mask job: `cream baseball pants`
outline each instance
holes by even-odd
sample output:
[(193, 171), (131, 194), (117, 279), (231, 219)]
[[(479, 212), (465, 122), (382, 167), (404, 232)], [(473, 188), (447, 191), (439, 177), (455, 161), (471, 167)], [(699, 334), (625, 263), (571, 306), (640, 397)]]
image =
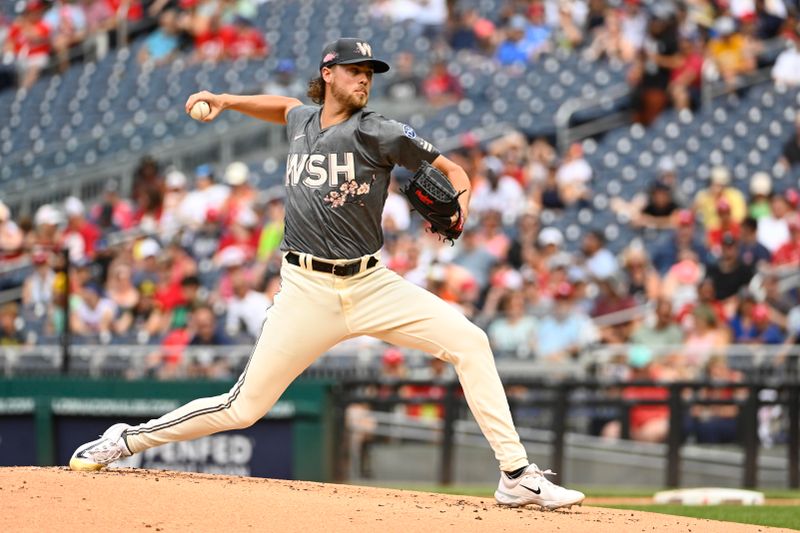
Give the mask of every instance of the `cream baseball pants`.
[(514, 427), (506, 396), (497, 372), (487, 336), (453, 307), (429, 292), (407, 281), (380, 263), (372, 268), (364, 270), (369, 256), (362, 258), (362, 271), (348, 278), (310, 270), (310, 255), (300, 254), (300, 267), (282, 261), (282, 288), (268, 310), (261, 333), (247, 366), (231, 390), (223, 395), (195, 400), (161, 417), (128, 429), (126, 436), (127, 445), (134, 454), (165, 443), (193, 439), (223, 431), (248, 427), (265, 415), (293, 380), (321, 355), (342, 340), (362, 335), (368, 335), (398, 346), (421, 350), (454, 365), (470, 409), (493, 450), (502, 471), (513, 471), (528, 464), (525, 450)]

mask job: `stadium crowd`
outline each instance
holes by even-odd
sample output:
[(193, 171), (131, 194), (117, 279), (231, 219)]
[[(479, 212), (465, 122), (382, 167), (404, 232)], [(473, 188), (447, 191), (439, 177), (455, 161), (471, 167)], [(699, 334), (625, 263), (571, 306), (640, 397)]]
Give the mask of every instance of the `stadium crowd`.
[[(604, 370), (606, 379), (743, 379), (721, 355), (730, 344), (792, 347), (800, 335), (800, 303), (796, 290), (782, 291), (780, 281), (800, 266), (800, 193), (793, 189), (777, 190), (769, 173), (753, 174), (745, 191), (734, 187), (728, 167), (716, 166), (706, 188), (687, 198), (676, 165), (668, 156), (659, 160), (659, 178), (633, 199), (613, 198), (609, 208), (627, 220), (640, 237), (613, 254), (602, 228), (587, 228), (577, 250), (558, 228), (544, 223), (540, 214), (592, 208), (594, 171), (577, 143), (559, 155), (549, 140), (511, 132), (487, 143), (469, 142), (449, 155), (473, 178), (472, 216), (462, 238), (453, 247), (425, 231), (398, 191), (402, 175), (391, 184), (384, 215), (385, 245), (381, 256), (388, 267), (453, 304), (486, 330), (498, 358), (558, 363), (577, 360), (587, 346), (633, 346)], [(265, 311), (280, 287), (280, 244), (283, 232), (283, 199), (280, 190), (255, 190), (248, 166), (238, 161), (222, 168), (173, 169), (145, 156), (127, 191), (110, 181), (98, 202), (87, 205), (77, 198), (41, 206), (32, 217), (16, 217), (0, 202), (0, 266), (28, 257), (34, 267), (23, 283), (21, 301), (0, 306), (0, 345), (55, 343), (68, 324), (76, 342), (153, 346), (147, 365), (152, 374), (169, 378), (182, 363), (183, 346), (251, 344), (259, 332)], [(798, 3), (775, 0), (669, 3), (583, 1), (508, 1), (491, 17), (472, 9), (448, 9), (445, 1), (374, 1), (369, 14), (409, 26), (434, 42), (431, 65), (416, 64), (414, 55), (400, 52), (382, 95), (399, 102), (423, 98), (436, 107), (458, 102), (463, 90), (446, 63), (451, 53), (477, 54), (513, 71), (531, 68), (544, 56), (560, 48), (592, 59), (603, 56), (629, 65), (628, 81), (635, 89), (636, 120), (648, 125), (668, 104), (680, 108), (699, 105), (700, 84), (708, 74), (733, 87), (760, 65), (772, 39), (782, 37), (788, 46), (778, 52), (772, 74), (778, 84), (798, 84)], [(269, 55), (269, 43), (252, 22), (259, 3), (252, 0), (60, 0), (54, 3), (30, 0), (13, 20), (0, 20), (6, 75), (11, 67), (22, 87), (30, 87), (53, 57), (58, 68), (67, 68), (75, 46), (91, 57), (114, 45), (120, 21), (150, 21), (137, 57), (142, 64), (164, 65), (180, 55), (202, 62)], [(663, 440), (665, 411), (646, 411), (630, 429), (639, 440)], [(793, 135), (785, 144), (779, 166), (800, 166), (800, 117)], [(192, 370), (197, 376), (230, 377), (232, 369), (222, 357)], [(382, 360), (386, 376), (406, 376), (402, 355), (390, 350)], [(597, 431), (613, 438), (621, 429), (610, 420)], [(279, 62), (278, 75), (295, 73), (290, 57)], [(628, 393), (645, 398), (654, 391), (630, 389)], [(704, 413), (704, 418), (730, 418), (730, 413)], [(280, 86), (297, 88), (297, 80), (289, 77)]]
[[(648, 125), (669, 104), (681, 109), (698, 105), (703, 79), (719, 79), (732, 88), (758, 68), (774, 63), (773, 77), (784, 84), (800, 84), (800, 53), (796, 50), (800, 35), (797, 0), (767, 0), (648, 2), (640, 0), (509, 0), (497, 3), (496, 12), (482, 13), (470, 3), (439, 0), (380, 0), (370, 3), (369, 14), (375, 20), (385, 20), (408, 27), (431, 40), (430, 64), (416, 65), (412, 54), (399, 52), (386, 96), (405, 101), (423, 96), (435, 106), (456, 102), (463, 92), (456, 77), (449, 73), (447, 59), (460, 52), (477, 55), (514, 71), (528, 68), (558, 49), (593, 59), (604, 57), (626, 64), (638, 121)], [(0, 45), (4, 52), (0, 75), (0, 88), (16, 79), (21, 87), (30, 87), (50, 62), (65, 70), (71, 59), (102, 57), (111, 46), (126, 45), (129, 39), (121, 27), (142, 38), (138, 54), (139, 62), (165, 65), (181, 54), (194, 62), (266, 57), (270, 51), (265, 29), (256, 25), (258, 9), (270, 10), (269, 2), (252, 0), (29, 0), (16, 2), (19, 12), (13, 17), (0, 11)], [(294, 58), (282, 58), (287, 69)]]

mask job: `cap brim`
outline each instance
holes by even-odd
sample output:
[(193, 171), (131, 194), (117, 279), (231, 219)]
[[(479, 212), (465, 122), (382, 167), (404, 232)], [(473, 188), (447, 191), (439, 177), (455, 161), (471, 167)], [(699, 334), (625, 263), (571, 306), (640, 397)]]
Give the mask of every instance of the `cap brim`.
[(374, 59), (362, 59), (358, 58), (354, 59), (342, 61), (338, 61), (331, 65), (323, 65), (328, 66), (351, 64), (368, 63), (372, 65), (374, 73), (384, 73), (390, 70), (390, 66), (385, 62), (380, 60)]

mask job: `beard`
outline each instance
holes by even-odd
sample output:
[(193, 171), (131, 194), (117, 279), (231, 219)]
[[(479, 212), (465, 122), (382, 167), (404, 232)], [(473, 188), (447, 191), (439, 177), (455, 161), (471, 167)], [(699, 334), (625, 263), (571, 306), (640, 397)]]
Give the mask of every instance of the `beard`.
[(352, 92), (348, 93), (335, 84), (331, 84), (331, 95), (350, 112), (355, 112), (365, 107), (368, 101), (368, 93), (363, 95), (359, 93)]

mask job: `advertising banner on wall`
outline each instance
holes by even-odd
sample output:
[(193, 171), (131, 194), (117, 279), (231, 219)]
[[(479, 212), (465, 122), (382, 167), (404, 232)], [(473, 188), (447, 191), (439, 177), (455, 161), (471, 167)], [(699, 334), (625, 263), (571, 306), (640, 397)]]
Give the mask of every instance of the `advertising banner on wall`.
[[(196, 440), (163, 445), (117, 462), (115, 466), (289, 479), (293, 478), (292, 403), (284, 402), (275, 406), (270, 414), (249, 428), (207, 436)], [(66, 399), (53, 401), (54, 425), (54, 434), (56, 445), (56, 458), (59, 464), (67, 464), (72, 453), (77, 446), (103, 433), (107, 427), (118, 422), (138, 424), (160, 415), (180, 405), (170, 400), (145, 400), (132, 402), (123, 400), (82, 400)]]
[(35, 405), (34, 400), (29, 398), (9, 398), (0, 400), (0, 466), (16, 466), (36, 464), (36, 444), (35, 423), (33, 414)]

